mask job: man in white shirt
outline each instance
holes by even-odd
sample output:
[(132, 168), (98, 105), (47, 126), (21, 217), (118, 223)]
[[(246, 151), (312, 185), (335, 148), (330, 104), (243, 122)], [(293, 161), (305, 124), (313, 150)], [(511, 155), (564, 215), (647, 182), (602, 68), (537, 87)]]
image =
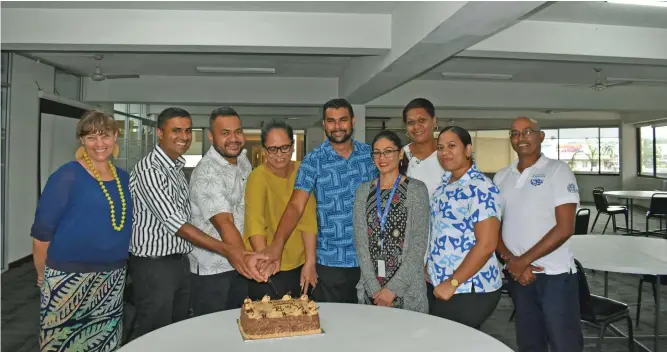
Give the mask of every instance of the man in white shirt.
[[(211, 237), (231, 244), (243, 246), (242, 238), (245, 206), (244, 197), (246, 182), (252, 167), (246, 155), (244, 134), (239, 116), (233, 108), (221, 107), (211, 112), (208, 136), (211, 141), (211, 147), (200, 161), (193, 171), (190, 182), (190, 202), (192, 210), (192, 223)], [(215, 252), (195, 246), (189, 256), (192, 281), (192, 308), (196, 316), (229, 309), (240, 308), (248, 293), (248, 283), (246, 279), (232, 266), (227, 258)]]
[(572, 250), (569, 245), (569, 238), (574, 232), (574, 218), (579, 199), (577, 183), (573, 173), (568, 165), (561, 161), (548, 158), (541, 153), (541, 144), (545, 136), (536, 120), (520, 117), (513, 122), (510, 134), (512, 147), (518, 153), (518, 160), (508, 167), (499, 171), (494, 178), (504, 204), (501, 238), (498, 247), (499, 255), (507, 262), (506, 267), (511, 275), (509, 288), (516, 310), (516, 334), (519, 351), (535, 351), (578, 352), (583, 350), (583, 338), (580, 323), (578, 292), (578, 279)]

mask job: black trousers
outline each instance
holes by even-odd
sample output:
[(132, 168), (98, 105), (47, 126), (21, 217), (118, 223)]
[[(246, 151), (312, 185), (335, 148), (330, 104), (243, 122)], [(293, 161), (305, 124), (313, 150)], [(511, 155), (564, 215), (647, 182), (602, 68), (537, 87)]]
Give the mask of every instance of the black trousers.
[(317, 263), (316, 268), (318, 276), (318, 282), (312, 293), (313, 300), (320, 302), (353, 303), (358, 303), (356, 286), (360, 279), (360, 267), (345, 268), (324, 266)]
[(138, 257), (130, 255), (128, 267), (128, 272), (133, 285), (132, 297), (136, 310), (136, 315), (129, 339), (132, 340), (150, 332), (173, 323), (186, 319), (188, 315), (190, 298), (190, 283), (189, 279), (190, 269), (187, 254), (179, 254), (163, 257)]
[(469, 293), (455, 294), (447, 301), (441, 300), (436, 298), (433, 293), (434, 286), (427, 282), (427, 293), (429, 301), (429, 314), (457, 322), (468, 326), (477, 329), (489, 318), (495, 309), (501, 297), (501, 290), (487, 293)]
[(241, 307), (245, 298), (248, 297), (248, 280), (233, 269), (232, 271), (211, 275), (204, 275), (190, 274), (192, 293), (192, 309), (195, 316), (199, 316), (212, 313)]
[(288, 271), (280, 271), (275, 275), (270, 277), (271, 282), (259, 283), (253, 280), (248, 280), (248, 289), (249, 297), (253, 300), (259, 300), (266, 295), (270, 296), (273, 299), (279, 299), (288, 294), (293, 297), (297, 297), (301, 295), (300, 280), (301, 272), (303, 265)]
[(518, 348), (519, 352), (581, 352), (583, 348), (583, 337), (580, 320), (578, 278), (577, 274), (564, 273), (557, 275), (536, 274), (536, 280), (527, 286), (523, 286), (514, 280), (509, 279), (509, 288), (516, 311), (515, 325)]

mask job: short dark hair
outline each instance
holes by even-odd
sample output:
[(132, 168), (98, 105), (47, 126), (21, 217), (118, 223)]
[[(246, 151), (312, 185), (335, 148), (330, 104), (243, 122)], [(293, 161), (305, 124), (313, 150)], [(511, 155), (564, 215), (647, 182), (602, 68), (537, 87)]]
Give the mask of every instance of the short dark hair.
[(354, 117), (354, 114), (353, 109), (351, 105), (346, 99), (340, 98), (336, 98), (328, 101), (323, 105), (322, 115), (322, 119), (325, 120), (326, 116), (326, 110), (330, 108), (336, 109), (345, 108), (347, 109), (350, 115), (350, 117)]
[(266, 148), (266, 141), (269, 132), (275, 129), (280, 129), (285, 131), (289, 138), (292, 144), (294, 143), (294, 138), (293, 129), (290, 125), (283, 121), (279, 121), (273, 120), (263, 126), (260, 133), (260, 137), (262, 146)]
[(191, 115), (186, 110), (179, 108), (173, 107), (164, 109), (157, 117), (157, 122), (158, 128), (163, 129), (167, 121), (173, 118), (180, 117), (185, 117), (191, 119)]
[[(400, 156), (400, 150), (402, 150), (403, 146), (402, 142), (399, 136), (394, 132), (390, 130), (382, 130), (375, 136), (371, 144), (371, 148), (374, 149), (375, 144), (381, 139), (387, 139), (395, 145), (399, 151)], [(405, 175), (407, 171), (407, 167), (409, 162), (406, 155), (404, 155), (402, 160), (399, 163), (399, 174)]]
[(236, 111), (232, 108), (227, 106), (222, 106), (224, 107), (219, 107), (213, 110), (211, 113), (209, 120), (209, 128), (213, 129), (213, 126), (216, 119), (220, 116), (235, 116), (240, 119), (240, 117)]
[(411, 110), (417, 108), (423, 108), (431, 118), (435, 117), (435, 108), (433, 104), (428, 100), (424, 98), (415, 98), (408, 103), (403, 110), (402, 115), (404, 123), (407, 123), (407, 113)]
[(442, 128), (439, 133), (438, 138), (439, 139), (442, 134), (448, 131), (452, 131), (453, 133), (457, 135), (462, 142), (464, 146), (471, 145), (472, 145), (472, 138), (470, 134), (466, 129), (459, 126), (449, 126)]

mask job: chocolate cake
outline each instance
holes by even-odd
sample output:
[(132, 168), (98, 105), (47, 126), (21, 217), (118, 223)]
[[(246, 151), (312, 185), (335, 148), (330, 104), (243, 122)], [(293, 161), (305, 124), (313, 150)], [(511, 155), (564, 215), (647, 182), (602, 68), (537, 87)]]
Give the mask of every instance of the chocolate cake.
[(260, 301), (252, 301), (247, 298), (241, 310), (239, 325), (241, 333), (245, 339), (260, 339), (308, 335), (321, 333), (320, 322), (317, 304), (304, 295), (297, 299), (294, 299), (286, 294), (281, 300), (271, 300), (267, 295)]

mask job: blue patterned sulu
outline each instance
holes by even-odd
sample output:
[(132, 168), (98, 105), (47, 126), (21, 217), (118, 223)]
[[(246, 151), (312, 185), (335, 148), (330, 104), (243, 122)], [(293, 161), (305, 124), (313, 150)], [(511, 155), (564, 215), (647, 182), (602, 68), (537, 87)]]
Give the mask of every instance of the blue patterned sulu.
[(376, 178), (378, 174), (372, 158), (372, 151), (370, 146), (353, 140), (353, 151), (347, 160), (336, 153), (328, 140), (304, 157), (299, 169), (294, 186), (294, 190), (303, 190), (309, 193), (314, 190), (317, 206), (318, 229), (317, 242), (317, 264), (334, 267), (359, 267), (354, 241), (353, 224), (353, 206), (356, 189), (361, 184)]

